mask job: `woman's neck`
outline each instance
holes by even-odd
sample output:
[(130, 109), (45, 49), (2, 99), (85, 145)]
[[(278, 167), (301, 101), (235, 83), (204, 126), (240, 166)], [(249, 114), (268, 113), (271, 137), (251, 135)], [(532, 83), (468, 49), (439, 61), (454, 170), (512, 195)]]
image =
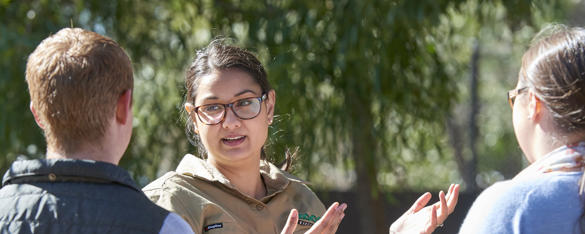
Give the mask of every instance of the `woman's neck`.
[(263, 181), (260, 174), (260, 164), (259, 160), (246, 160), (245, 162), (241, 162), (236, 165), (231, 165), (224, 163), (219, 162), (215, 160), (210, 156), (207, 161), (222, 173), (239, 191), (248, 196), (254, 198), (258, 200), (266, 196), (266, 189)]
[(533, 145), (533, 149), (532, 149), (534, 157), (534, 161), (530, 162), (532, 163), (546, 156), (551, 152), (560, 147), (567, 145), (575, 144), (580, 142), (585, 141), (585, 133), (572, 133), (571, 134), (563, 133), (548, 134), (546, 135), (541, 133), (536, 136), (537, 141)]

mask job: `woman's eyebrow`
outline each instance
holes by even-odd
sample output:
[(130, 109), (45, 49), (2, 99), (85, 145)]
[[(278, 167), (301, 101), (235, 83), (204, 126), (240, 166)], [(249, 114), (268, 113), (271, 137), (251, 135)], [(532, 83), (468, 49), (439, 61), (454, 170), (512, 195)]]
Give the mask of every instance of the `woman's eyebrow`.
[(240, 92), (233, 96), (240, 96), (246, 93), (250, 93), (255, 94), (257, 93), (255, 92), (254, 91), (249, 89), (246, 89)]
[[(245, 94), (248, 93), (256, 94), (256, 92), (253, 92), (255, 91), (248, 89), (244, 89), (246, 90), (243, 90), (234, 95), (234, 97), (240, 96)], [(205, 97), (204, 100), (216, 100), (220, 99), (216, 96), (207, 96), (209, 97)]]

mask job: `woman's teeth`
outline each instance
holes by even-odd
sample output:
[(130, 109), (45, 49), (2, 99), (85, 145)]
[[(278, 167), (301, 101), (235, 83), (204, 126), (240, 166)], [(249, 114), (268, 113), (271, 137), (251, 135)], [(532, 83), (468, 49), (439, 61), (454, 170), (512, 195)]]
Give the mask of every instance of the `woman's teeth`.
[(237, 140), (244, 138), (244, 136), (239, 136), (237, 137), (227, 137), (222, 139), (230, 141)]

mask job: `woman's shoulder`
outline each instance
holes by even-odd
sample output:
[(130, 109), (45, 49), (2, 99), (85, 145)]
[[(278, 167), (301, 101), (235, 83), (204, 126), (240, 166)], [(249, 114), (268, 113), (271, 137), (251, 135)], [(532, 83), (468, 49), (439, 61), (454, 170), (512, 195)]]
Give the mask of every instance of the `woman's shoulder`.
[(267, 182), (273, 187), (280, 190), (285, 188), (290, 187), (294, 188), (296, 192), (305, 193), (314, 195), (313, 191), (308, 186), (310, 183), (294, 175), (289, 172), (282, 170), (273, 164), (269, 162), (262, 162), (260, 167), (261, 173)]
[(207, 200), (204, 192), (201, 191), (200, 184), (201, 182), (192, 176), (182, 174), (174, 171), (170, 171), (148, 184), (142, 189), (144, 193), (149, 199), (157, 204), (166, 200), (169, 200), (166, 202), (174, 203), (184, 201), (193, 201), (200, 200), (200, 203), (205, 203)]
[(539, 212), (556, 211), (559, 209), (565, 209), (572, 206), (581, 209), (582, 205), (576, 205), (578, 204), (582, 204), (582, 200), (579, 195), (579, 181), (582, 175), (580, 172), (554, 172), (516, 181), (515, 186), (519, 196), (523, 193), (522, 203), (525, 209), (530, 210), (530, 212), (541, 211)]
[(578, 194), (578, 183), (583, 174), (582, 172), (550, 172), (552, 173), (547, 173), (524, 178), (514, 179), (510, 181), (509, 191), (510, 195), (524, 194), (523, 199), (527, 201), (534, 200), (541, 202), (544, 200), (554, 199), (560, 196), (564, 197), (573, 195), (577, 198)]
[(168, 182), (172, 181), (178, 174), (174, 171), (169, 171), (162, 176), (152, 181), (148, 184), (142, 189), (144, 192), (151, 191), (160, 190), (162, 189), (166, 186), (168, 186)]
[(310, 183), (295, 176), (287, 172), (283, 172), (289, 180), (290, 182), (289, 186), (294, 189), (295, 192), (304, 195), (302, 196), (313, 197), (317, 199), (318, 199), (317, 196), (313, 190), (309, 187)]
[[(574, 221), (582, 212), (583, 203), (578, 194), (578, 180), (581, 174), (561, 173), (547, 174), (498, 182), (484, 190), (472, 205), (462, 226), (461, 233), (469, 233), (471, 229), (475, 233), (488, 233), (511, 232), (516, 226), (529, 233), (536, 230), (551, 230), (558, 228), (565, 230), (557, 225), (573, 226)], [(553, 219), (548, 214), (557, 214)]]
[[(498, 182), (484, 190), (476, 200), (485, 202), (492, 200), (495, 204), (501, 207), (531, 206), (531, 204), (540, 204), (539, 207), (544, 207), (551, 202), (558, 201), (557, 197), (578, 197), (578, 181), (583, 173), (549, 173), (525, 178), (521, 178)], [(548, 202), (544, 206), (542, 202)]]
[(324, 212), (326, 208), (322, 202), (316, 194), (310, 187), (310, 183), (297, 177), (297, 176), (291, 174), (283, 171), (283, 174), (290, 180), (289, 187), (284, 191), (290, 193), (290, 196), (293, 197), (293, 200), (297, 200), (297, 202), (303, 203), (307, 203), (311, 206), (317, 208), (317, 210), (321, 210)]
[(164, 197), (169, 193), (169, 190), (175, 190), (173, 185), (175, 184), (173, 181), (178, 174), (174, 170), (166, 173), (162, 176), (156, 179), (142, 188), (143, 193), (153, 202), (158, 203)]
[(312, 207), (318, 207), (318, 210), (324, 209), (324, 205), (318, 197), (309, 186), (309, 182), (305, 181), (294, 175), (277, 167), (271, 163), (267, 162), (263, 162), (261, 166), (261, 172), (270, 191), (269, 193), (278, 193), (279, 198), (281, 196), (291, 197), (293, 203), (302, 203), (305, 205)]

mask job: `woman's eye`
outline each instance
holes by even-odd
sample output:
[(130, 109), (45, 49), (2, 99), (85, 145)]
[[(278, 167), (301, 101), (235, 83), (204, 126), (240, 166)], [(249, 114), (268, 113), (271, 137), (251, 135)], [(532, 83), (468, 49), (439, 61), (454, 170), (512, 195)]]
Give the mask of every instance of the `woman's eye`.
[(247, 106), (253, 103), (252, 102), (250, 99), (243, 99), (245, 100), (241, 100), (237, 102), (237, 106)]
[(204, 107), (202, 111), (205, 112), (216, 112), (221, 110), (221, 105), (208, 105), (204, 106)]

